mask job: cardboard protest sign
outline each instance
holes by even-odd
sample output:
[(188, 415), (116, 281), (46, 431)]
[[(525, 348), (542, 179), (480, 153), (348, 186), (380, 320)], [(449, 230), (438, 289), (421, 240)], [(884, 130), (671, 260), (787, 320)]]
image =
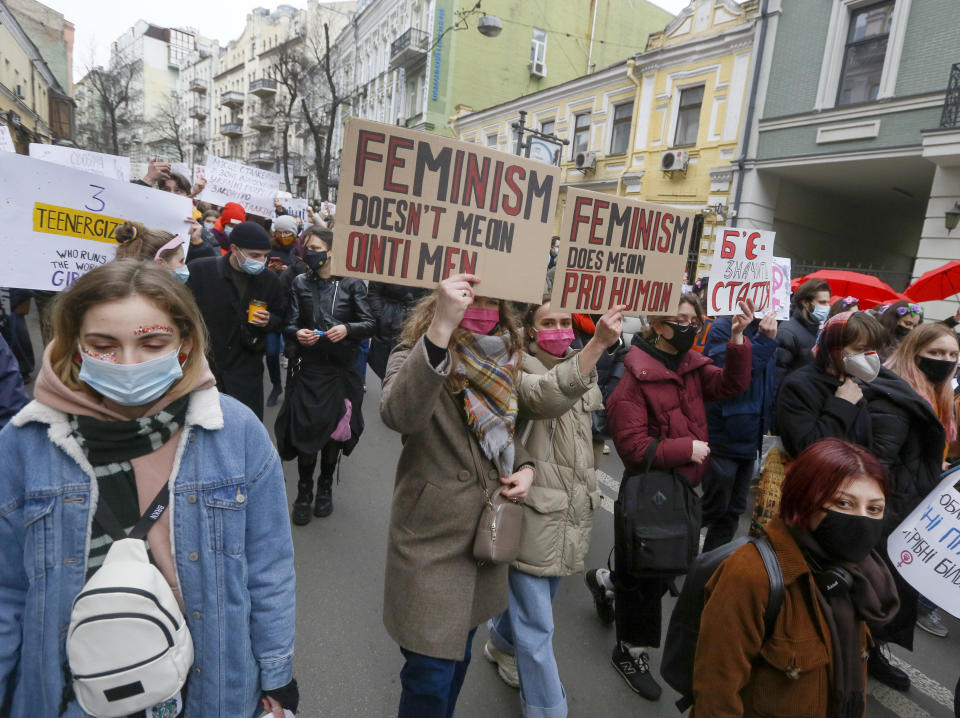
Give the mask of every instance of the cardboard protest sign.
[(567, 192), (560, 234), (560, 246), (551, 300), (552, 311), (584, 313), (601, 313), (618, 304), (627, 305), (624, 314), (670, 315), (676, 312), (684, 281), (684, 270), (693, 230), (695, 212), (570, 187)]
[(560, 177), (559, 169), (523, 158), (441, 136), (353, 118), (347, 121), (341, 167), (338, 205), (343, 208), (336, 217), (332, 273), (410, 286), (435, 287), (440, 280), (458, 273), (473, 273), (483, 280), (476, 290), (480, 295), (526, 302), (541, 300)]
[(30, 143), (29, 148), (29, 156), (41, 160), (129, 183), (131, 173), (130, 158), (99, 153), (69, 147), (45, 144)]
[(887, 553), (896, 569), (906, 581), (934, 604), (960, 619), (960, 470), (952, 470), (940, 483), (897, 528), (890, 536), (887, 543)]
[(0, 286), (60, 291), (85, 272), (114, 258), (117, 244), (113, 236), (114, 229), (125, 220), (140, 222), (147, 227), (182, 233), (188, 228), (183, 218), (188, 217), (193, 206), (188, 198), (46, 162), (16, 154), (0, 153), (0, 225), (5, 229), (0, 234), (0, 253), (11, 261), (0, 262)]
[(740, 313), (739, 303), (750, 298), (754, 303), (756, 316), (762, 316), (771, 310), (771, 277), (772, 255), (775, 232), (724, 227), (716, 230), (716, 235), (719, 239), (719, 253), (715, 254), (709, 276), (706, 313), (710, 316), (730, 316)]
[(15, 146), (11, 135), (9, 129), (6, 125), (0, 125), (0, 151), (7, 152), (16, 152)]
[(279, 188), (280, 174), (223, 159), (208, 153), (204, 167), (207, 184), (198, 199), (222, 206), (229, 202), (234, 202), (242, 205), (246, 212), (264, 217), (271, 217), (274, 210), (273, 200)]
[(772, 257), (771, 282), (772, 308), (776, 313), (778, 320), (788, 320), (790, 316), (791, 290), (791, 258)]

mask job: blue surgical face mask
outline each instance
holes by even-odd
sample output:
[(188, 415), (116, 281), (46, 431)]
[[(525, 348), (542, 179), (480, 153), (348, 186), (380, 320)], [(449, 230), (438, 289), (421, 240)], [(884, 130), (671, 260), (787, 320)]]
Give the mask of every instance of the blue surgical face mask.
[(213, 222), (206, 222), (205, 221), (204, 226), (207, 230), (211, 230), (214, 229), (215, 225)]
[(263, 271), (266, 266), (266, 262), (254, 260), (246, 257), (246, 256), (242, 251), (238, 249), (238, 255), (243, 258), (239, 265), (243, 271), (251, 275), (257, 275)]
[(92, 357), (81, 352), (82, 362), (78, 378), (104, 397), (124, 406), (141, 406), (154, 402), (164, 394), (172, 384), (182, 377), (182, 372), (178, 357), (179, 349), (154, 359), (135, 364), (117, 364)]
[(189, 268), (185, 266), (170, 271), (182, 282), (185, 283), (188, 281), (190, 274)]
[(818, 322), (822, 324), (828, 317), (830, 309), (829, 305), (818, 305), (816, 303), (810, 313), (813, 318)]
[(226, 225), (223, 230), (225, 234), (225, 235), (229, 236), (232, 232), (234, 228), (230, 225)]

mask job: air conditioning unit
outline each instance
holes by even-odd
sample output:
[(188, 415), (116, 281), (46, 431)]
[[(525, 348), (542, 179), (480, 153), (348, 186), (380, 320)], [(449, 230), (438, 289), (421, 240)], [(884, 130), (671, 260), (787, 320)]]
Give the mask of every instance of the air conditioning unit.
[(546, 69), (545, 62), (541, 61), (531, 61), (529, 64), (529, 70), (531, 75), (542, 78), (546, 77)]
[(579, 170), (592, 170), (596, 168), (597, 153), (590, 151), (576, 152), (575, 159), (575, 167)]
[(660, 169), (663, 171), (686, 171), (689, 159), (689, 153), (684, 150), (672, 150), (661, 153)]

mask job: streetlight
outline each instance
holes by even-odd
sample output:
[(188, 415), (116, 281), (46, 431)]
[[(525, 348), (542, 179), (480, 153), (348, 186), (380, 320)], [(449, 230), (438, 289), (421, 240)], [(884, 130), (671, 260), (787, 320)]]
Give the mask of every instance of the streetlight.
[(525, 120), (527, 113), (525, 110), (519, 110), (519, 121), (512, 123), (512, 127), (516, 134), (515, 154), (519, 156), (524, 156), (524, 150), (529, 149), (531, 137), (524, 140), (524, 133), (528, 133), (532, 135), (560, 145), (569, 145), (569, 140), (561, 138), (553, 134), (548, 134), (536, 129), (525, 126)]

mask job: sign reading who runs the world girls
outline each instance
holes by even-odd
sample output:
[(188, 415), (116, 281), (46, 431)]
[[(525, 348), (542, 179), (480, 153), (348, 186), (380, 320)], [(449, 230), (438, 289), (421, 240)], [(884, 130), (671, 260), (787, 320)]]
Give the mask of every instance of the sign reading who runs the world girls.
[(60, 291), (85, 272), (114, 258), (117, 244), (113, 234), (117, 226), (127, 220), (139, 222), (148, 227), (179, 233), (186, 230), (185, 218), (190, 215), (192, 204), (188, 198), (11, 153), (0, 153), (0, 248), (4, 261), (0, 263), (0, 286)]

